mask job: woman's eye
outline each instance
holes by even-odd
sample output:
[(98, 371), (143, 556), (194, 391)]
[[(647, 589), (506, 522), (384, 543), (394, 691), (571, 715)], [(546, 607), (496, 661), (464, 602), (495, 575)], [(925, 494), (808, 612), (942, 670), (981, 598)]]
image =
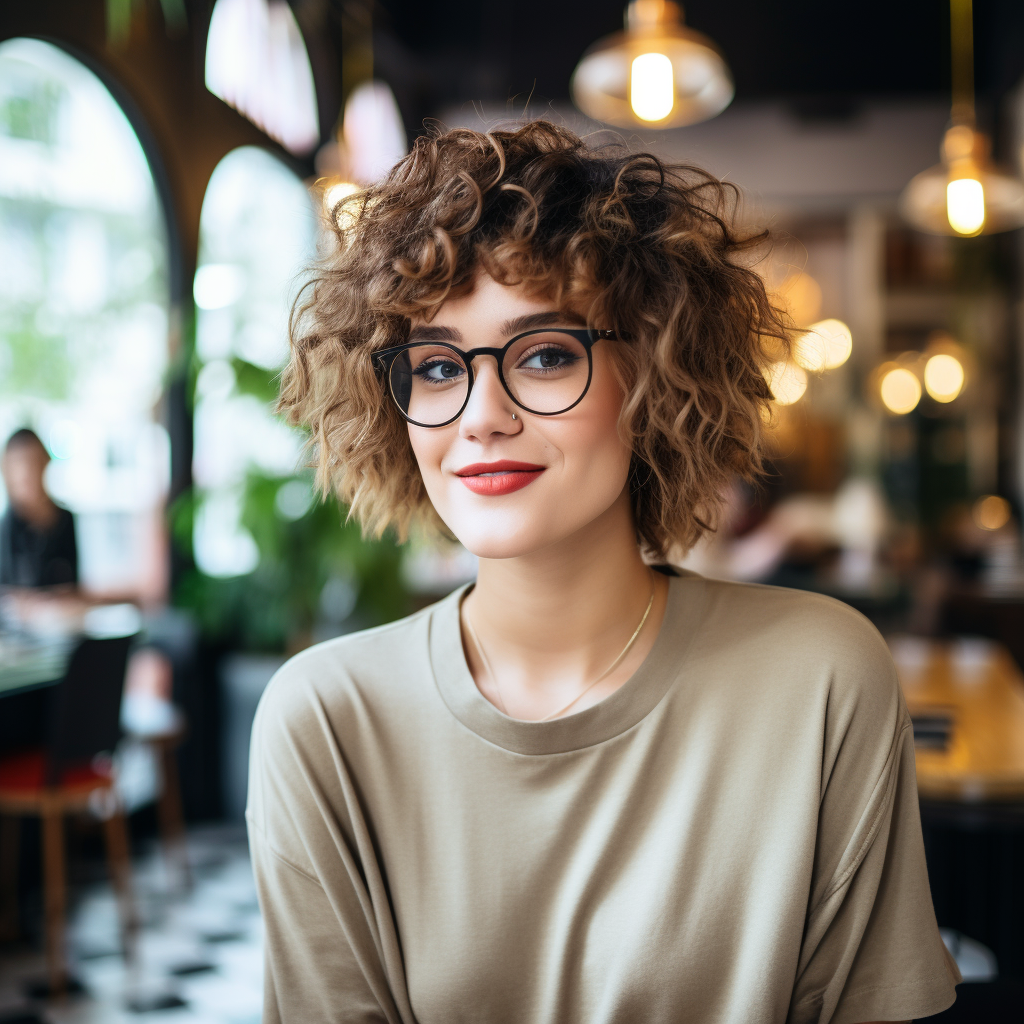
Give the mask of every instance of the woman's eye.
[(575, 354), (559, 348), (544, 348), (529, 354), (520, 364), (519, 369), (551, 369), (571, 366), (578, 358)]
[(464, 372), (464, 368), (458, 363), (448, 360), (437, 360), (429, 362), (425, 362), (416, 368), (415, 374), (428, 380), (439, 381), (445, 381), (455, 379)]

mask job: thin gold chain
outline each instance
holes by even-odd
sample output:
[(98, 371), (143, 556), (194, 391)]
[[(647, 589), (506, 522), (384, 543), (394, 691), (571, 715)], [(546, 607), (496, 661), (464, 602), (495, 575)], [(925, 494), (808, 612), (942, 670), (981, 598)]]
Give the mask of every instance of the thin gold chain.
[[(600, 676), (595, 679), (582, 690), (566, 705), (537, 721), (546, 722), (564, 714), (595, 686), (609, 675), (625, 658), (639, 636), (649, 616), (653, 606), (656, 592), (652, 579), (652, 588), (650, 597), (642, 617), (634, 632), (619, 654)], [(463, 616), (470, 637), (488, 675), (494, 685), (496, 695), (503, 713), (508, 714), (498, 678), (492, 668), (488, 657), (468, 615)]]

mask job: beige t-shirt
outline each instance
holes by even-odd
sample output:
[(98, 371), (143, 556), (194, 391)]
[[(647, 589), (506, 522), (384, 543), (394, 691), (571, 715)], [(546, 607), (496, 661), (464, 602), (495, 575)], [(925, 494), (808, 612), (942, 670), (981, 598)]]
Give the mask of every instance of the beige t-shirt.
[(458, 612), (462, 590), (406, 620), (316, 646), (287, 662), (267, 688), (254, 725), (248, 821), (267, 941), (265, 1021), (430, 1024), (736, 1024), (899, 1020), (928, 1016), (951, 1004), (959, 974), (941, 942), (931, 905), (919, 822), (911, 726), (886, 646), (864, 617), (831, 599), (796, 591), (713, 581), (691, 574), (671, 580), (666, 615), (653, 648), (635, 675), (602, 703), (545, 724), (508, 719), (479, 694), (463, 657)]

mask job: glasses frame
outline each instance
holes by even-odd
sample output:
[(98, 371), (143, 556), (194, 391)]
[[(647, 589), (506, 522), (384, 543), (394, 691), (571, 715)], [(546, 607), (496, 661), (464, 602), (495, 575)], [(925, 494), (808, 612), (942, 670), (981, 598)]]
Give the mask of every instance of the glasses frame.
[[(612, 330), (600, 330), (588, 328), (565, 328), (551, 327), (534, 329), (515, 335), (502, 348), (482, 347), (465, 350), (446, 342), (415, 341), (373, 352), (372, 358), (397, 409), (404, 419), (413, 425), (430, 428), (447, 426), (460, 418), (469, 402), (474, 384), (473, 360), (479, 356), (489, 356), (495, 358), (499, 379), (506, 394), (517, 407), (533, 415), (548, 416), (561, 415), (577, 406), (587, 394), (593, 378), (592, 346), (599, 340), (628, 340)], [(538, 412), (521, 403), (512, 392), (503, 374), (503, 361), (507, 352), (515, 343), (528, 336), (552, 333), (568, 334), (583, 344), (587, 354), (588, 366), (587, 382), (581, 394), (572, 404), (554, 412)], [(402, 409), (392, 387), (391, 373), (395, 359), (409, 349), (426, 345), (447, 349), (455, 353), (467, 367), (468, 383), (464, 402), (455, 415), (442, 423), (428, 424), (414, 420)]]

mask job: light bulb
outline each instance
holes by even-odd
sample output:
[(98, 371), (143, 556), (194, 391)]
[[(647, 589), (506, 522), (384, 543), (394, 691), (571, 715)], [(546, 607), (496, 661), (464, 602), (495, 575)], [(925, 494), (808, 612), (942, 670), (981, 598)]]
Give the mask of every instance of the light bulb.
[(959, 395), (964, 385), (965, 375), (962, 363), (952, 355), (941, 353), (928, 358), (924, 371), (924, 381), (927, 392), (935, 400), (941, 403), (951, 402)]
[(947, 207), (947, 217), (951, 227), (961, 235), (973, 235), (980, 232), (985, 222), (985, 198), (983, 185), (979, 180), (972, 178), (959, 178), (949, 182), (946, 189)]
[(630, 84), (630, 104), (637, 117), (645, 121), (653, 122), (663, 120), (673, 111), (675, 88), (672, 61), (664, 53), (645, 53), (634, 58), (631, 65)]
[(887, 372), (883, 377), (880, 384), (880, 394), (882, 402), (890, 412), (901, 415), (911, 412), (919, 403), (922, 391), (920, 383), (914, 373), (905, 368), (897, 367)]

